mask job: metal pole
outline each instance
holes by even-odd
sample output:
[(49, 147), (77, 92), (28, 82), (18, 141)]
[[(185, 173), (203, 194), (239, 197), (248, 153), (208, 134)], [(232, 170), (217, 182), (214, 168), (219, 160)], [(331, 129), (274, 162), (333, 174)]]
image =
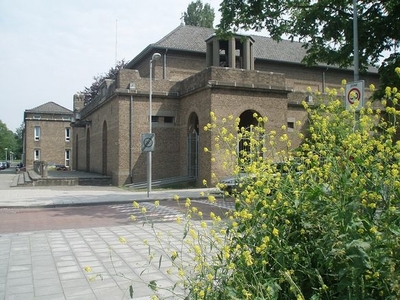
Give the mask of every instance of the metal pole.
[[(152, 67), (153, 57), (150, 61), (150, 68), (149, 97), (149, 132), (151, 135), (152, 131)], [(147, 197), (149, 197), (151, 191), (151, 187), (152, 173), (151, 175), (152, 169), (152, 153), (150, 150), (148, 153), (147, 173)]]
[(359, 59), (358, 40), (358, 25), (357, 6), (357, 0), (353, 0), (353, 39), (354, 59), (354, 81), (358, 81), (359, 79)]
[[(149, 100), (149, 133), (152, 134), (152, 76), (153, 78), (152, 71), (153, 67), (152, 66), (153, 60), (158, 60), (161, 56), (162, 55), (158, 53), (154, 53), (150, 61), (150, 71)], [(152, 153), (153, 152), (149, 151), (148, 152), (148, 153), (147, 176), (148, 174), (147, 183), (148, 187), (147, 188), (147, 197), (149, 197), (150, 192), (151, 192), (152, 178)]]

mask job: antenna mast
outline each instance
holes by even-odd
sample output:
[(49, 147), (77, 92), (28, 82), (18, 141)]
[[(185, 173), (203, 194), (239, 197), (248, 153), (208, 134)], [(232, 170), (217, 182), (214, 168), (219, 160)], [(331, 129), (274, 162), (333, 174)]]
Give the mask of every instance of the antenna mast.
[(118, 25), (118, 21), (116, 18), (116, 25), (115, 40), (115, 65), (116, 67), (118, 63), (117, 56), (117, 51), (118, 47), (117, 49), (118, 45), (117, 47), (118, 39), (117, 40)]

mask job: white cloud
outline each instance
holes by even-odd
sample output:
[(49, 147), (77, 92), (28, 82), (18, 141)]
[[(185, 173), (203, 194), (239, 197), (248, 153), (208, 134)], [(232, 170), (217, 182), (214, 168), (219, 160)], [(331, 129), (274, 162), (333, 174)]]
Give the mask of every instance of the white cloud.
[[(115, 55), (117, 51), (117, 60), (131, 60), (147, 46), (158, 41), (180, 24), (180, 17), (192, 0), (176, 0), (172, 1), (158, 0), (84, 0), (55, 1), (51, 0), (1, 0), (0, 5), (0, 38), (1, 42), (0, 53), (0, 82), (1, 86), (0, 103), (0, 120), (5, 123), (10, 130), (14, 131), (22, 124), (24, 110), (33, 108), (49, 101), (53, 101), (71, 110), (73, 94), (92, 84), (93, 77), (108, 71), (115, 64)], [(220, 0), (210, 0), (202, 3), (210, 3), (216, 13), (216, 21), (218, 21)]]

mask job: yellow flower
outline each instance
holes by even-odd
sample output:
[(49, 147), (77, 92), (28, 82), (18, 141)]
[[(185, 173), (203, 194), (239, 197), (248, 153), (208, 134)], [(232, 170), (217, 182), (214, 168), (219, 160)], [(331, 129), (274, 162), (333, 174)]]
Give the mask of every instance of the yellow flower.
[(133, 204), (134, 209), (135, 208), (139, 208), (140, 206), (138, 202), (134, 201)]
[(202, 182), (204, 186), (207, 186), (207, 180), (205, 179), (203, 179), (203, 182)]
[(210, 195), (209, 194), (208, 199), (210, 203), (215, 203), (216, 199), (214, 196)]
[(176, 221), (179, 225), (182, 221), (182, 218), (179, 216), (176, 217)]
[(208, 148), (206, 147), (204, 147), (204, 152), (209, 152)]
[(399, 76), (400, 74), (400, 67), (396, 67), (395, 70), (395, 71)]
[(253, 259), (251, 255), (250, 251), (244, 251), (243, 254), (245, 261), (247, 265), (248, 266), (254, 265), (253, 264)]
[(372, 226), (370, 229), (370, 232), (374, 234), (376, 234), (378, 231), (376, 226)]
[(184, 272), (182, 268), (180, 268), (178, 272), (178, 274), (180, 277), (184, 277)]
[(141, 211), (144, 215), (147, 211), (146, 207), (142, 207), (141, 210)]
[(175, 251), (173, 251), (171, 257), (172, 261), (173, 261), (178, 257), (178, 253)]
[(158, 200), (156, 201), (155, 201), (154, 205), (157, 207), (159, 207), (160, 203)]
[(179, 200), (179, 196), (178, 195), (174, 195), (173, 199), (174, 197), (174, 200), (178, 201)]
[(342, 85), (346, 85), (347, 83), (347, 82), (344, 78), (341, 83)]
[(130, 219), (133, 221), (137, 220), (136, 219), (136, 216), (134, 215), (130, 215)]
[(127, 242), (127, 240), (123, 237), (119, 237), (119, 242), (122, 244), (126, 244)]
[(279, 234), (279, 230), (276, 228), (274, 228), (272, 232), (272, 233), (274, 236), (278, 236)]
[(85, 268), (84, 266), (84, 271), (88, 273), (92, 272), (92, 268), (90, 266), (86, 266)]

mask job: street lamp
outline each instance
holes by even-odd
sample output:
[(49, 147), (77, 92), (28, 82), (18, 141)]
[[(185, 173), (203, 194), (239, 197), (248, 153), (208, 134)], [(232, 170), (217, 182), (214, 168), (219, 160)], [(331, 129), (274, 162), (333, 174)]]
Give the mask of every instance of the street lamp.
[[(161, 54), (159, 53), (154, 53), (150, 61), (150, 72), (149, 99), (149, 133), (152, 134), (152, 76), (153, 62), (154, 60), (158, 60), (161, 56)], [(152, 151), (149, 151), (148, 154), (147, 175), (147, 197), (149, 197), (150, 191), (151, 193), (152, 169)]]
[(3, 149), (5, 150), (5, 161), (7, 161), (7, 154), (8, 148)]

